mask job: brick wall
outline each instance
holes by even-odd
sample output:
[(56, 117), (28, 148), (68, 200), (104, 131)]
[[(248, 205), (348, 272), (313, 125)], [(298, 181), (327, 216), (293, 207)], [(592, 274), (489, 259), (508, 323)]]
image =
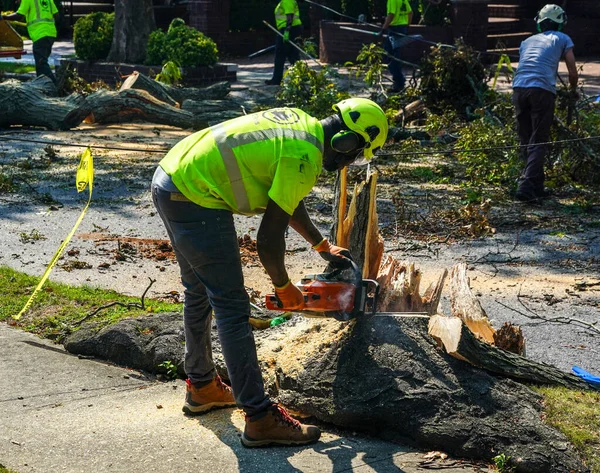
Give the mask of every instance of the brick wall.
[[(119, 82), (123, 81), (125, 76), (129, 75), (135, 71), (148, 75), (152, 72), (156, 73), (160, 72), (161, 66), (132, 65), (112, 63), (82, 61), (73, 59), (66, 59), (61, 61), (61, 66), (70, 65), (75, 69), (79, 76), (89, 82), (101, 80), (112, 86)], [(237, 74), (237, 65), (232, 64), (219, 63), (211, 67), (183, 68), (183, 83), (188, 86), (199, 86), (208, 85), (212, 83), (223, 81), (235, 82)]]
[(189, 24), (217, 42), (223, 39), (227, 34), (229, 29), (230, 4), (229, 0), (188, 0), (188, 6)]

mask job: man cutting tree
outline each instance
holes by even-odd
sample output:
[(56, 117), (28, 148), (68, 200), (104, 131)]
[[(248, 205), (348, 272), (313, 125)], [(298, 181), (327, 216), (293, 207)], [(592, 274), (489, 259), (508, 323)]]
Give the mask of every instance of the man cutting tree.
[[(335, 114), (320, 121), (299, 109), (278, 108), (243, 116), (195, 133), (178, 143), (161, 161), (152, 181), (152, 199), (166, 228), (179, 263), (184, 287), (185, 370), (188, 376), (184, 411), (189, 414), (199, 414), (218, 407), (240, 406), (246, 412), (246, 424), (241, 443), (249, 447), (271, 444), (303, 444), (315, 441), (321, 436), (318, 428), (299, 423), (266, 395), (249, 319), (250, 303), (244, 284), (238, 242), (232, 214), (250, 215), (264, 214), (257, 236), (257, 246), (260, 259), (275, 288), (276, 297), (290, 310), (301, 309), (305, 303), (302, 293), (290, 280), (284, 262), (286, 229), (289, 225), (305, 238), (324, 259), (336, 265), (346, 265), (350, 256), (347, 250), (330, 244), (311, 221), (303, 200), (315, 184), (322, 170), (336, 171), (350, 164), (362, 154), (367, 160), (386, 142), (388, 128), (387, 119), (379, 106), (368, 99), (352, 98), (334, 105)], [(212, 311), (232, 388), (225, 385), (216, 373), (211, 350)]]

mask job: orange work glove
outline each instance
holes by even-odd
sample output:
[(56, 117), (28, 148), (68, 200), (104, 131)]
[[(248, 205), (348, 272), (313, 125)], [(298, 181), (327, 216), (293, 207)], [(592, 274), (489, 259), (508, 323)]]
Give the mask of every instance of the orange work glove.
[(330, 244), (328, 240), (325, 237), (322, 241), (313, 247), (320, 254), (322, 258), (331, 263), (333, 267), (341, 269), (348, 269), (351, 265), (352, 257), (350, 253), (347, 249)]
[(278, 301), (278, 305), (282, 308), (289, 310), (296, 310), (304, 308), (304, 297), (302, 293), (298, 287), (293, 284), (289, 281), (283, 286), (279, 287), (275, 285), (275, 295)]

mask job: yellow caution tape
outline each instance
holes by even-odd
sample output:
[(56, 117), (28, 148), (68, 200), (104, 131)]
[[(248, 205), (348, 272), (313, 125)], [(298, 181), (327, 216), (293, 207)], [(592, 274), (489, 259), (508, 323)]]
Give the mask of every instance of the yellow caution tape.
[(78, 192), (82, 192), (85, 188), (89, 186), (89, 195), (87, 203), (80, 215), (73, 228), (57, 250), (50, 262), (42, 278), (29, 299), (19, 314), (12, 317), (17, 321), (28, 309), (48, 278), (52, 270), (80, 224), (91, 202), (93, 187), (94, 172), (92, 151), (89, 147), (83, 153), (76, 174), (76, 187)]
[(512, 67), (510, 58), (505, 54), (503, 54), (500, 58), (497, 67), (493, 82), (492, 89), (495, 89), (497, 80), (498, 78), (503, 64), (506, 64), (507, 68), (514, 77), (514, 71)]

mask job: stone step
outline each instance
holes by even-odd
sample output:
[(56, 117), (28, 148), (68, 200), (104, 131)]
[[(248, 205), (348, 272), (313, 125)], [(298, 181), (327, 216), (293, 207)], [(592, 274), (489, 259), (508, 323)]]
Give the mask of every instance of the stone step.
[(505, 47), (506, 48), (518, 48), (523, 40), (524, 40), (531, 36), (531, 32), (517, 32), (515, 33), (489, 34), (487, 38), (487, 46), (488, 50), (493, 49)]

